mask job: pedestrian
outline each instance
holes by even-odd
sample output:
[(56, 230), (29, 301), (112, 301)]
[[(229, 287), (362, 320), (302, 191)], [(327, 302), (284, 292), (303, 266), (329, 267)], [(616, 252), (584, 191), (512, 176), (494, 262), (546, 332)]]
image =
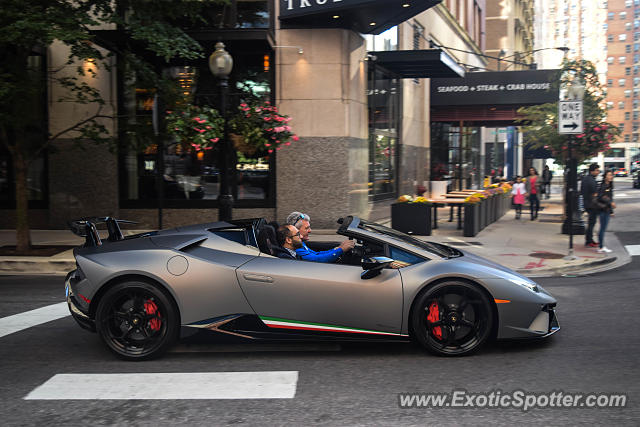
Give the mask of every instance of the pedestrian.
[(595, 198), (597, 197), (598, 188), (596, 178), (600, 174), (600, 169), (598, 163), (592, 163), (589, 167), (589, 171), (583, 178), (581, 184), (581, 193), (583, 200), (584, 207), (588, 215), (588, 224), (585, 233), (585, 246), (590, 247), (596, 247), (600, 246), (593, 240), (593, 231), (599, 212), (598, 208), (595, 202)]
[(522, 181), (522, 177), (518, 175), (516, 178), (516, 183), (513, 184), (512, 189), (512, 197), (514, 208), (515, 206), (516, 214), (515, 219), (520, 219), (522, 210), (522, 207), (525, 202), (525, 196), (526, 190), (525, 185)]
[(610, 253), (612, 251), (604, 245), (605, 233), (611, 216), (615, 216), (613, 212), (616, 206), (613, 200), (613, 173), (610, 169), (604, 172), (603, 179), (599, 186), (597, 198), (595, 203), (597, 204), (599, 211), (599, 219), (600, 223), (599, 236), (599, 246), (598, 253)]
[(525, 184), (526, 188), (526, 194), (528, 197), (530, 204), (531, 221), (536, 219), (538, 215), (539, 208), (540, 206), (538, 196), (540, 193), (540, 189), (541, 183), (537, 171), (534, 167), (530, 167), (529, 170), (529, 176), (528, 176)]
[(546, 199), (550, 199), (551, 187), (551, 182), (553, 177), (553, 173), (550, 169), (548, 165), (545, 165), (542, 175), (542, 179), (543, 183), (542, 192), (546, 197)]

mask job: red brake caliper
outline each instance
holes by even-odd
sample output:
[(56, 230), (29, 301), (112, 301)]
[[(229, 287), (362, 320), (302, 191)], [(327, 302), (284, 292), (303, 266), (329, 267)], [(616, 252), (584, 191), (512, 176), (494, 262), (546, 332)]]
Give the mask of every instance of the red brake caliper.
[(144, 304), (145, 311), (147, 315), (156, 315), (156, 317), (152, 318), (149, 323), (150, 327), (153, 331), (158, 331), (161, 327), (161, 315), (158, 311), (157, 305), (149, 298)]
[[(430, 323), (434, 323), (440, 320), (439, 305), (434, 301), (429, 307), (429, 313), (427, 319)], [(442, 340), (442, 331), (440, 326), (435, 326), (437, 327), (433, 327), (433, 333), (437, 339)]]

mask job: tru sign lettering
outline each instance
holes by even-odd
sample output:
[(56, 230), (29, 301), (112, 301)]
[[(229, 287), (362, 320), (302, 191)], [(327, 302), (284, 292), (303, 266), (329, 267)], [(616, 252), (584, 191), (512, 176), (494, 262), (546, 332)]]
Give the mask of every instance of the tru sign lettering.
[(287, 4), (287, 10), (293, 10), (295, 5), (299, 8), (311, 7), (312, 4), (319, 5), (324, 5), (328, 3), (338, 3), (343, 1), (341, 0), (285, 0)]

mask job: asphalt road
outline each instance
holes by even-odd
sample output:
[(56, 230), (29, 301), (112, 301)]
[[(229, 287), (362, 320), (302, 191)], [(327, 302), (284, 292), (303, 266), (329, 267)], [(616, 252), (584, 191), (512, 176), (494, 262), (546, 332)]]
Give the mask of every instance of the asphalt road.
[[(0, 337), (0, 424), (5, 425), (221, 425), (234, 424), (257, 425), (381, 425), (540, 424), (574, 425), (584, 423), (619, 425), (637, 425), (640, 418), (640, 372), (637, 355), (640, 351), (640, 333), (636, 325), (640, 292), (640, 259), (633, 257), (633, 261), (620, 269), (586, 276), (543, 279), (537, 281), (558, 298), (558, 313), (562, 330), (552, 338), (534, 343), (513, 342), (491, 343), (475, 356), (460, 358), (442, 358), (431, 356), (412, 344), (305, 344), (281, 347), (263, 344), (226, 340), (188, 347), (183, 343), (159, 360), (134, 363), (117, 360), (103, 346), (96, 335), (80, 329), (69, 316)], [(184, 400), (24, 400), (25, 396), (56, 374), (82, 373), (90, 383), (94, 373), (130, 373), (241, 372), (246, 371), (298, 371), (295, 396), (290, 399)], [(498, 390), (506, 394), (520, 389), (527, 393), (624, 393), (627, 397), (626, 408), (535, 408), (526, 412), (516, 408), (400, 408), (398, 394), (406, 392), (425, 393), (430, 392), (449, 393), (460, 388), (476, 393)], [(63, 277), (0, 276), (0, 318), (64, 301)], [(628, 188), (629, 197), (618, 199), (618, 213), (612, 224), (623, 244), (640, 244), (640, 228), (636, 216), (639, 191)], [(140, 382), (136, 387), (153, 389), (154, 383)]]

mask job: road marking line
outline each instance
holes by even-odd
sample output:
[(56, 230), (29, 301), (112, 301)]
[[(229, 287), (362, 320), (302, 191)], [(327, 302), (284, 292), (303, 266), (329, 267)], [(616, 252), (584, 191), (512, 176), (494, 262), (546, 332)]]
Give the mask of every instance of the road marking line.
[(163, 373), (105, 374), (57, 374), (25, 396), (24, 400), (107, 400), (158, 399), (162, 400), (211, 399), (290, 399), (295, 397), (298, 377), (298, 371), (266, 371), (264, 372), (217, 372)]
[(1, 337), (35, 326), (65, 317), (70, 315), (70, 313), (66, 302), (56, 304), (47, 306), (37, 309), (5, 317), (0, 319), (0, 337)]
[(625, 245), (625, 249), (626, 249), (630, 256), (636, 256), (640, 255), (640, 245)]

